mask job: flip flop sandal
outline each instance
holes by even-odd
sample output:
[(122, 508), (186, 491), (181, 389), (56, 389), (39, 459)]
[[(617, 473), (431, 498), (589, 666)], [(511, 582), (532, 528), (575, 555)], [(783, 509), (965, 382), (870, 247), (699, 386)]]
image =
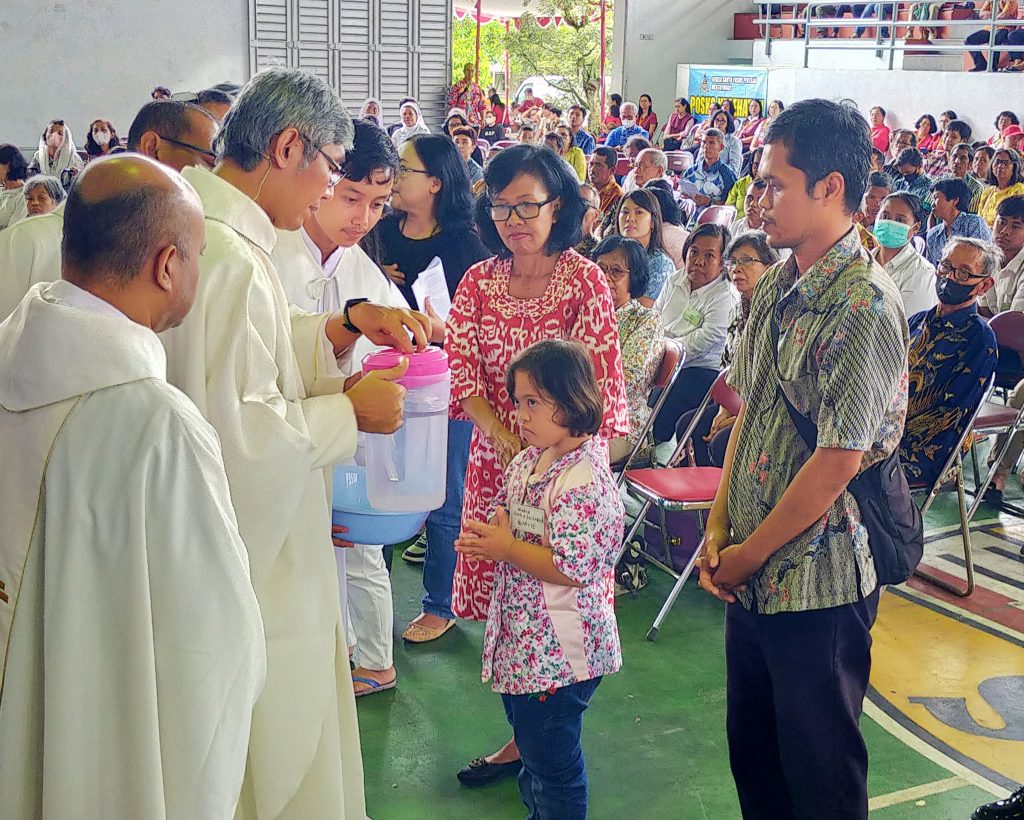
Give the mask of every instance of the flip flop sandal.
[(456, 623), (455, 619), (449, 619), (444, 627), (438, 628), (434, 628), (426, 627), (418, 623), (419, 619), (423, 616), (421, 615), (410, 624), (402, 635), (403, 640), (407, 643), (412, 644), (420, 644), (432, 642), (438, 639), (455, 627)]
[(356, 698), (389, 690), (396, 688), (397, 676), (389, 682), (382, 683), (369, 678), (358, 676), (352, 676), (353, 682), (363, 683), (371, 688), (360, 690), (355, 690), (354, 694)]

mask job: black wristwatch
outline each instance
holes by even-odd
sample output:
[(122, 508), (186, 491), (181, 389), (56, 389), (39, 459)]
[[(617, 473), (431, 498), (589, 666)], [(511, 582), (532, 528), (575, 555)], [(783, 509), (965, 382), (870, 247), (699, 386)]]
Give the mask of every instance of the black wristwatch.
[(361, 303), (369, 302), (369, 298), (356, 298), (346, 301), (343, 311), (343, 327), (350, 332), (354, 334), (360, 334), (363, 332), (350, 321), (349, 311), (352, 307)]

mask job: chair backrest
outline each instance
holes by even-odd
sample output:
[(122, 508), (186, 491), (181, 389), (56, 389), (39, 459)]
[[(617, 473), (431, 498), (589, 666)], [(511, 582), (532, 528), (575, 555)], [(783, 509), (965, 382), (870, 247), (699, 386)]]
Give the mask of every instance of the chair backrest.
[(996, 337), (999, 346), (1014, 350), (1024, 361), (1024, 312), (1009, 310), (998, 314), (991, 319), (989, 323)]
[(496, 142), (492, 147), (502, 149), (512, 147), (518, 144), (518, 142), (514, 140), (500, 140)]
[(674, 377), (676, 369), (681, 365), (684, 355), (684, 349), (681, 342), (671, 339), (665, 339), (661, 362), (655, 376), (652, 388), (658, 388), (663, 390), (669, 386)]
[(693, 154), (687, 151), (670, 151), (666, 153), (668, 165), (668, 171), (673, 174), (681, 175), (693, 165), (694, 159)]
[(677, 445), (665, 466), (676, 466), (683, 457), (687, 451), (687, 447), (705, 410), (714, 399), (716, 388), (720, 389), (720, 385), (724, 386), (730, 369), (721, 371), (699, 405), (693, 413), (690, 423), (684, 433), (679, 434), (677, 428)]
[(711, 400), (728, 411), (733, 416), (738, 415), (743, 403), (739, 394), (731, 387), (727, 383), (727, 379), (728, 371), (723, 371), (716, 379), (711, 388)]
[(623, 176), (628, 175), (632, 168), (631, 160), (627, 157), (619, 157), (614, 172), (615, 176)]
[(477, 147), (486, 154), (492, 147), (490, 143), (486, 140), (482, 139), (477, 139)]
[(714, 205), (706, 208), (699, 216), (697, 220), (697, 224), (714, 223), (728, 227), (736, 220), (736, 207), (725, 205)]

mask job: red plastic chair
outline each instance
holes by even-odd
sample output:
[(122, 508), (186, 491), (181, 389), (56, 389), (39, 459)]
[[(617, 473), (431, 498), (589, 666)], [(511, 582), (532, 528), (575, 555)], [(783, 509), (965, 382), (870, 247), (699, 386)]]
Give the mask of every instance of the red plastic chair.
[(519, 144), (516, 140), (500, 140), (496, 142), (492, 147), (502, 149), (509, 148)]
[(477, 146), (484, 154), (486, 157), (486, 154), (492, 147), (490, 143), (486, 140), (482, 139), (477, 139)]
[(728, 369), (718, 376), (694, 414), (691, 423), (680, 438), (667, 466), (625, 471), (625, 485), (628, 492), (643, 501), (641, 509), (625, 538), (616, 563), (621, 559), (646, 519), (647, 514), (652, 506), (658, 509), (664, 549), (664, 560), (643, 550), (643, 555), (652, 563), (677, 579), (647, 635), (647, 640), (654, 641), (660, 629), (692, 571), (700, 554), (700, 546), (696, 549), (681, 572), (677, 573), (673, 568), (670, 547), (674, 541), (667, 531), (665, 513), (671, 511), (693, 511), (697, 513), (698, 533), (703, 536), (703, 512), (711, 507), (723, 473), (718, 467), (674, 466), (688, 451), (691, 439), (703, 413), (713, 401), (733, 413), (738, 413), (743, 403), (738, 394), (726, 384)]
[(630, 159), (626, 157), (619, 157), (613, 174), (617, 177), (625, 176), (629, 174), (633, 167)]
[(682, 370), (685, 359), (685, 349), (680, 341), (665, 338), (662, 358), (652, 384), (648, 404), (652, 409), (647, 421), (642, 430), (637, 431), (635, 444), (630, 452), (622, 461), (612, 465), (614, 471), (621, 471), (617, 482), (620, 487), (624, 484), (629, 465), (646, 444), (654, 443), (650, 440), (655, 420)]
[(667, 151), (666, 155), (669, 173), (676, 175), (681, 175), (692, 166), (694, 162), (694, 158), (693, 154), (687, 151)]
[(729, 227), (736, 219), (736, 208), (728, 205), (713, 205), (707, 207), (699, 216), (697, 220), (697, 224), (713, 223)]

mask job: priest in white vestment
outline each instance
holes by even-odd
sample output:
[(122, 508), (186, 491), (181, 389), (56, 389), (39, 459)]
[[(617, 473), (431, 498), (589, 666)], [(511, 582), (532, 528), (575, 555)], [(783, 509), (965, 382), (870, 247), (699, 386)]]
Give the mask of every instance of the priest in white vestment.
[[(202, 164), (213, 167), (212, 141), (217, 127), (212, 115), (199, 107), (171, 100), (147, 102), (133, 121), (128, 138), (129, 151), (142, 153), (177, 171), (190, 165)], [(19, 222), (0, 232), (0, 321), (11, 312), (35, 283), (55, 281), (60, 275), (60, 244), (63, 224), (64, 202), (51, 213)]]
[(216, 434), (188, 398), (165, 382), (165, 353), (156, 333), (181, 321), (193, 301), (205, 233), (200, 202), (180, 178), (146, 158), (118, 155), (92, 163), (77, 179), (66, 205), (63, 279), (35, 286), (0, 328), (0, 446), (5, 466), (0, 478), (0, 815), (7, 820), (46, 818), (145, 818), (149, 820), (222, 820), (232, 815), (241, 792), (253, 706), (264, 681), (266, 659), (261, 619), (236, 521)]
[(390, 433), (401, 424), (402, 388), (388, 380), (398, 378), (406, 366), (362, 379), (346, 395), (336, 361), (363, 333), (377, 343), (391, 343), (411, 352), (410, 328), (420, 348), (426, 344), (428, 321), (418, 314), (361, 303), (332, 314), (309, 314), (290, 309), (271, 258), (278, 237), (275, 227), (295, 231), (331, 194), (352, 135), (351, 122), (335, 92), (313, 74), (278, 67), (258, 74), (247, 85), (228, 114), (217, 139), (218, 162), (213, 172), (193, 167), (182, 172), (200, 194), (206, 215), (207, 241), (195, 307), (182, 326), (164, 334), (169, 380), (192, 398), (220, 436), (233, 501), (266, 628), (268, 660), (267, 684), (254, 710), (248, 763), (237, 818), (363, 820), (365, 811), (358, 729), (335, 567), (324, 469), (354, 455), (357, 429)]

